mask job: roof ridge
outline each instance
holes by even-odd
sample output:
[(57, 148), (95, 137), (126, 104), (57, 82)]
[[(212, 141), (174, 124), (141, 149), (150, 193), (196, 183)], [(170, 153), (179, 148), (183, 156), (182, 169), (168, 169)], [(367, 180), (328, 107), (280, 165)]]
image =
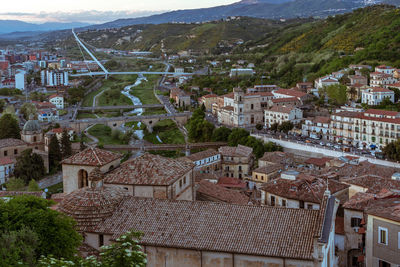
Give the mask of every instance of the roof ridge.
[(99, 158), (96, 153), (96, 152), (92, 146), (89, 148), (91, 148), (96, 158), (99, 163), (100, 165), (101, 163), (101, 162)]

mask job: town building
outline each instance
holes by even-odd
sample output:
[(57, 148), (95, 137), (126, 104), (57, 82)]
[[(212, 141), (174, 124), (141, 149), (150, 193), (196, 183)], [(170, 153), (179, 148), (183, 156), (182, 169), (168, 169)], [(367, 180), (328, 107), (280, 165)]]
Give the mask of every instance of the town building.
[(222, 159), (221, 154), (217, 151), (213, 149), (206, 149), (208, 150), (201, 151), (190, 155), (185, 157), (184, 160), (185, 160), (194, 164), (195, 165), (194, 170), (194, 175), (196, 176), (200, 175), (204, 173), (219, 173), (221, 169), (221, 161), (222, 163), (221, 157)]
[(272, 124), (281, 124), (284, 122), (289, 121), (293, 123), (294, 124), (298, 123), (302, 120), (303, 116), (303, 112), (301, 109), (291, 106), (273, 106), (273, 107), (267, 110), (265, 110), (265, 127), (270, 128)]
[(221, 108), (217, 108), (217, 112), (218, 122), (224, 125), (235, 127), (248, 127), (263, 123), (263, 111), (268, 105), (268, 100), (272, 99), (273, 95), (269, 92), (249, 93), (245, 94), (240, 88), (234, 88), (233, 94), (225, 95), (224, 100), (223, 106)]
[(49, 97), (49, 102), (56, 106), (57, 109), (64, 109), (64, 97), (62, 95), (58, 94), (54, 94)]
[(109, 245), (132, 228), (144, 234), (139, 242), (147, 255), (147, 266), (222, 266), (226, 267), (270, 265), (279, 266), (334, 266), (336, 262), (334, 240), (335, 216), (338, 206), (338, 199), (327, 194), (322, 201), (320, 210), (292, 209), (281, 209), (273, 207), (219, 203), (207, 201), (179, 201), (166, 199), (140, 198), (129, 196), (125, 190), (101, 183), (101, 172), (92, 171), (89, 180), (92, 186), (79, 189), (64, 197), (56, 209), (77, 220), (77, 230), (84, 236), (84, 243), (97, 250), (104, 245)]
[(299, 174), (293, 181), (292, 179), (280, 178), (276, 179), (264, 184), (261, 189), (265, 193), (261, 204), (272, 206), (301, 209), (315, 209), (317, 210), (321, 208), (321, 204), (324, 198), (325, 191), (329, 189), (331, 194), (342, 201), (348, 200), (348, 191), (349, 185), (344, 184), (332, 179), (328, 180), (308, 175), (304, 174)]
[(26, 81), (26, 75), (25, 71), (20, 71), (15, 74), (15, 88), (23, 91), (24, 89), (25, 91)]
[(350, 75), (348, 76), (350, 80), (350, 85), (360, 84), (361, 85), (368, 85), (368, 78), (364, 76), (358, 75)]
[(178, 88), (174, 88), (170, 90), (170, 99), (173, 99), (178, 107), (187, 107), (191, 105), (191, 103), (190, 94)]
[(275, 98), (271, 99), (268, 101), (268, 105), (269, 107), (278, 106), (291, 106), (298, 107), (303, 103), (296, 97), (289, 97), (287, 98)]
[(305, 118), (304, 120), (304, 124), (302, 124), (302, 135), (307, 136), (314, 139), (321, 139), (327, 141), (329, 140), (330, 132), (330, 121), (331, 121), (330, 117), (317, 116), (315, 117)]
[(231, 69), (230, 72), (229, 77), (232, 78), (239, 76), (253, 76), (254, 72), (253, 69), (249, 68), (244, 68), (246, 69), (241, 68), (237, 68), (235, 69)]
[(376, 67), (375, 68), (375, 72), (383, 73), (387, 74), (392, 75), (393, 73), (396, 69), (392, 67), (384, 65), (380, 65)]
[(0, 157), (0, 185), (5, 184), (8, 180), (13, 174), (14, 170), (14, 160), (13, 160), (9, 157)]
[(71, 128), (55, 128), (50, 130), (44, 135), (44, 139), (45, 151), (48, 152), (50, 141), (52, 136), (55, 135), (56, 135), (58, 141), (60, 142), (62, 139), (63, 134), (64, 130), (66, 130), (69, 137), (69, 140), (72, 141), (74, 137), (75, 131)]
[(190, 200), (191, 201), (195, 199), (193, 169), (195, 164), (179, 159), (172, 159), (146, 153), (146, 154), (127, 161), (116, 167), (105, 174), (104, 179), (104, 184), (116, 186), (126, 190), (130, 195), (138, 197), (145, 197), (165, 199)]
[(388, 74), (381, 72), (373, 72), (371, 73), (370, 74), (370, 86), (373, 87), (384, 87), (387, 85), (393, 84), (397, 82), (397, 79), (394, 78), (392, 74)]
[(218, 150), (222, 157), (222, 170), (223, 174), (227, 177), (233, 177), (243, 179), (251, 175), (251, 170), (253, 166), (254, 159), (253, 154), (253, 149), (249, 147), (241, 145), (236, 146), (238, 147), (234, 147), (224, 146), (219, 148)]
[(362, 102), (371, 106), (379, 105), (383, 101), (386, 99), (389, 100), (394, 103), (395, 99), (394, 95), (394, 91), (385, 88), (379, 87), (372, 87), (362, 91), (362, 99), (361, 97)]
[(317, 89), (321, 89), (328, 86), (332, 85), (339, 84), (339, 80), (331, 75), (327, 75), (329, 76), (326, 76), (319, 78), (315, 80), (315, 88)]
[[(67, 71), (53, 70), (42, 70), (41, 73), (41, 82), (43, 86), (53, 87), (62, 86), (68, 86), (69, 84), (68, 73)], [(49, 63), (49, 69), (51, 64), (53, 63)], [(59, 68), (55, 68), (53, 69), (57, 69)]]
[(289, 89), (279, 89), (272, 92), (274, 98), (291, 98), (295, 97), (303, 104), (306, 100), (310, 99), (311, 96), (301, 91)]
[(212, 111), (212, 105), (217, 103), (217, 98), (219, 97), (215, 94), (207, 94), (209, 95), (205, 95), (199, 98), (199, 106), (204, 105), (207, 112), (208, 110), (208, 112)]
[(250, 198), (242, 192), (235, 190), (229, 189), (209, 181), (205, 180), (201, 180), (196, 187), (196, 201), (206, 201), (219, 202), (235, 204), (246, 205), (250, 203)]
[(13, 159), (14, 159), (21, 154), (24, 150), (28, 149), (28, 145), (22, 140), (18, 139), (9, 138), (7, 139), (0, 139), (0, 157), (9, 157)]
[(253, 170), (251, 180), (257, 183), (264, 183), (268, 182), (277, 177), (282, 170), (282, 166), (278, 164), (274, 163), (269, 163), (261, 167), (259, 167)]
[(114, 169), (115, 168), (120, 165), (120, 161), (123, 155), (111, 152), (97, 148), (89, 147), (84, 150), (62, 161), (63, 185), (64, 193), (68, 194), (80, 188), (89, 187), (89, 182), (88, 177), (90, 172), (96, 168), (98, 168), (104, 173)]
[(282, 169), (286, 169), (289, 167), (295, 167), (295, 160), (293, 155), (292, 154), (279, 151), (276, 151), (272, 152), (265, 152), (263, 156), (264, 157), (259, 158), (258, 162), (258, 166), (261, 167), (267, 166), (270, 164), (278, 164), (280, 165)]

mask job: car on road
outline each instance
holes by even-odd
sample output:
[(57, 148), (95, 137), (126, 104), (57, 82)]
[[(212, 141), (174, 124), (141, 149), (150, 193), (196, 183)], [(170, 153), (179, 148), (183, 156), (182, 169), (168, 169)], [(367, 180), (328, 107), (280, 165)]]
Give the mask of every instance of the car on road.
[(334, 146), (330, 143), (327, 143), (326, 145), (327, 147), (331, 147)]
[(341, 146), (339, 145), (334, 145), (334, 148), (337, 149), (341, 149)]
[(325, 143), (324, 142), (320, 142), (319, 145), (324, 146), (325, 146)]

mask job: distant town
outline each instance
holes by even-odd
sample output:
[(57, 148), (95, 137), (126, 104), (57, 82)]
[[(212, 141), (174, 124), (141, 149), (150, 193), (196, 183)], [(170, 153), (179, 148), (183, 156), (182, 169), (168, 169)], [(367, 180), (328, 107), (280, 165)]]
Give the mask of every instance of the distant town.
[[(400, 260), (400, 88), (400, 69), (378, 62), (374, 64), (352, 64), (312, 80), (300, 80), (292, 86), (283, 86), (271, 82), (271, 73), (259, 71), (259, 63), (230, 52), (213, 59), (188, 50), (170, 54), (160, 43), (160, 54), (146, 51), (99, 48), (90, 45), (77, 34), (75, 48), (15, 45), (6, 45), (0, 49), (0, 197), (0, 214), (6, 223), (0, 222), (0, 233), (31, 238), (32, 252), (18, 252), (16, 257), (27, 266), (135, 266), (128, 262), (136, 262), (138, 266), (277, 266), (400, 266)], [(17, 217), (29, 227), (10, 226)], [(6, 266), (14, 266), (14, 258), (4, 256), (0, 248), (0, 256), (7, 258)], [(119, 257), (125, 262), (106, 265), (106, 260), (115, 261)], [(88, 265), (90, 260), (99, 261), (101, 265)], [(68, 258), (77, 265), (66, 265)], [(0, 240), (13, 240), (1, 235)], [(227, 22), (241, 17), (229, 17)], [(244, 43), (238, 39), (235, 45)]]

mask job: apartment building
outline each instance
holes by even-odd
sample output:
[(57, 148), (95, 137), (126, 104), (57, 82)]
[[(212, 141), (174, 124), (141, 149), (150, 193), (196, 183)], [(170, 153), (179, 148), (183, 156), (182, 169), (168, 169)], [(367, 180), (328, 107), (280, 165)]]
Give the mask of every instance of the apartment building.
[(372, 72), (374, 73), (370, 73), (370, 86), (373, 87), (384, 87), (385, 85), (392, 84), (397, 82), (397, 79), (392, 76), (394, 75), (380, 72)]
[(223, 174), (227, 177), (233, 177), (237, 178), (242, 179), (251, 175), (251, 171), (253, 164), (254, 160), (253, 153), (253, 149), (249, 147), (241, 145), (236, 146), (238, 147), (233, 147), (225, 146), (219, 148), (219, 152), (222, 157), (222, 170)]
[(394, 103), (395, 100), (394, 93), (392, 90), (380, 87), (372, 87), (362, 91), (362, 103), (364, 103), (372, 106), (379, 105), (383, 100), (387, 99)]
[(280, 124), (286, 121), (290, 121), (293, 123), (299, 123), (303, 117), (303, 112), (301, 109), (291, 106), (274, 106), (270, 109), (265, 111), (265, 127), (266, 127), (270, 128), (272, 124), (276, 124), (274, 123)]
[(312, 137), (310, 138), (316, 139), (329, 140), (330, 132), (330, 127), (331, 117), (317, 116), (316, 117), (312, 117), (304, 119), (304, 123), (302, 126), (302, 135)]

